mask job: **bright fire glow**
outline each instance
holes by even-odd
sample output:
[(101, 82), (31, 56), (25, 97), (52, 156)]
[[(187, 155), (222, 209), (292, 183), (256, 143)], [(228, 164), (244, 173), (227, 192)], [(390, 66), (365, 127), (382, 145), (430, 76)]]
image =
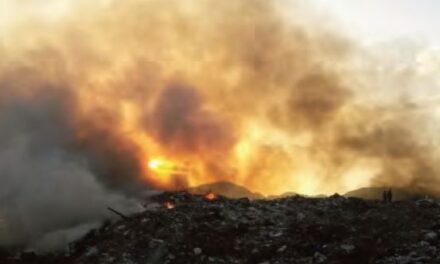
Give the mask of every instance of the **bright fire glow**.
[(213, 200), (217, 199), (217, 195), (211, 191), (209, 192), (206, 194), (205, 194), (204, 198), (209, 201), (213, 201)]
[(148, 170), (146, 173), (150, 179), (153, 179), (153, 183), (157, 184), (160, 188), (169, 188), (174, 189), (173, 183), (177, 178), (186, 176), (182, 172), (178, 170), (178, 166), (171, 161), (162, 157), (157, 157), (151, 159), (148, 163)]
[(175, 166), (171, 161), (163, 159), (164, 158), (154, 158), (148, 162), (148, 167), (153, 171), (161, 174), (164, 173), (172, 173), (173, 170)]
[(175, 208), (175, 204), (169, 201), (168, 201), (164, 203), (165, 208), (170, 209), (174, 209)]
[[(209, 4), (196, 0), (170, 2), (160, 0), (94, 1), (52, 0), (40, 8), (39, 2), (6, 0), (5, 11), (0, 11), (0, 32), (10, 23), (14, 25), (1, 41), (0, 79), (4, 85), (5, 102), (11, 96), (38, 100), (45, 94), (68, 97), (69, 131), (73, 130), (75, 144), (89, 152), (101, 163), (109, 160), (114, 166), (105, 165), (123, 176), (126, 171), (128, 180), (139, 180), (160, 189), (173, 190), (222, 181), (228, 181), (265, 195), (295, 192), (306, 194), (322, 194), (346, 191), (369, 184), (374, 180), (382, 184), (389, 183), (375, 176), (390, 173), (407, 176), (409, 183), (413, 174), (437, 173), (437, 166), (422, 161), (431, 159), (415, 151), (405, 156), (398, 152), (414, 146), (422, 150), (416, 142), (406, 142), (412, 135), (396, 137), (391, 116), (395, 112), (392, 103), (387, 116), (370, 107), (369, 99), (362, 105), (362, 98), (371, 98), (376, 93), (356, 95), (358, 90), (370, 91), (381, 77), (358, 76), (366, 71), (357, 64), (359, 58), (345, 60), (350, 57), (345, 51), (356, 52), (346, 40), (325, 30), (314, 32), (315, 27), (301, 28), (309, 23), (286, 23), (271, 1), (213, 1)], [(58, 14), (56, 24), (41, 18), (50, 13)], [(391, 129), (385, 130), (380, 123), (390, 123)], [(205, 199), (217, 198), (211, 192)], [(19, 13), (26, 19), (15, 20)], [(8, 18), (1, 18), (2, 13), (8, 13)]]

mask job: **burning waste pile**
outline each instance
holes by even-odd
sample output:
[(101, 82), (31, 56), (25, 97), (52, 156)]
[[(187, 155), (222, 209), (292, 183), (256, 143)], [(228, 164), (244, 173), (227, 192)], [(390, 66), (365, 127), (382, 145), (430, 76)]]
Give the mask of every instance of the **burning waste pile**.
[[(77, 240), (65, 255), (43, 255), (0, 253), (2, 263), (332, 263), (374, 262), (380, 263), (437, 261), (437, 203), (396, 202), (384, 204), (340, 197), (306, 199), (299, 197), (265, 200), (260, 198), (291, 192), (307, 195), (342, 193), (363, 187), (391, 186), (431, 194), (440, 194), (440, 150), (438, 98), (440, 52), (396, 41), (389, 50), (382, 46), (368, 47), (335, 27), (307, 1), (265, 0), (109, 0), (93, 1), (83, 0), (31, 1), (1, 0), (0, 29), (0, 246), (52, 251)], [(194, 187), (224, 181), (248, 188), (248, 199), (236, 199), (229, 187), (221, 191), (191, 191)], [(143, 210), (138, 201), (156, 191), (168, 191), (156, 207)], [(109, 213), (120, 219), (81, 237), (110, 217)], [(189, 195), (179, 190), (206, 195)]]
[(308, 198), (297, 196), (268, 200), (230, 199), (210, 193), (203, 195), (193, 195), (186, 192), (173, 192), (155, 196), (145, 212), (127, 216), (122, 215), (120, 220), (106, 223), (71, 245), (66, 253), (45, 256), (21, 255), (7, 257), (2, 255), (1, 263), (70, 263), (81, 264), (104, 263), (182, 263), (247, 263), (251, 264), (314, 263), (383, 263), (440, 263), (440, 227), (439, 222), (440, 204), (432, 199), (387, 202), (348, 198), (336, 194), (327, 198)]

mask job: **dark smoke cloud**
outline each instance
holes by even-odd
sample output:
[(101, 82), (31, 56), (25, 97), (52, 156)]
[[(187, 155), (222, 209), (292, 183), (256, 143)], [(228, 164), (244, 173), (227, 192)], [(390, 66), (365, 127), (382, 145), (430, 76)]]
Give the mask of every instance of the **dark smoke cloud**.
[[(122, 150), (122, 144), (116, 145), (117, 140), (106, 140), (112, 135), (92, 128), (94, 139), (93, 143), (77, 138), (77, 130), (86, 124), (75, 124), (75, 111), (77, 104), (73, 88), (61, 82), (53, 82), (49, 79), (44, 79), (45, 73), (39, 68), (26, 67), (26, 70), (18, 63), (16, 68), (11, 68), (0, 78), (0, 175), (1, 179), (0, 190), (0, 217), (5, 221), (7, 230), (7, 239), (3, 239), (6, 244), (37, 243), (44, 236), (56, 231), (58, 233), (49, 239), (55, 241), (49, 246), (53, 247), (65, 244), (70, 240), (59, 241), (59, 235), (64, 234), (62, 230), (86, 224), (97, 223), (109, 215), (105, 210), (107, 205), (119, 207), (123, 206), (129, 210), (133, 210), (135, 203), (122, 195), (106, 190), (101, 183), (107, 186), (113, 185), (118, 177), (123, 178), (125, 184), (130, 181), (130, 175), (137, 167), (124, 164), (136, 152)], [(124, 185), (119, 181), (118, 190), (123, 189)], [(89, 141), (91, 136), (87, 134)]]
[(83, 120), (75, 124), (75, 127), (85, 131), (79, 131), (80, 136), (73, 139), (71, 147), (76, 154), (81, 156), (94, 175), (106, 186), (119, 190), (135, 191), (136, 189), (140, 189), (147, 186), (141, 182), (142, 172), (142, 167), (139, 161), (140, 151), (138, 147), (132, 142), (126, 139), (125, 136), (114, 131), (115, 124), (112, 122), (118, 122), (109, 117), (106, 112), (96, 115), (90, 120)]
[(214, 152), (223, 153), (231, 148), (235, 142), (233, 134), (233, 129), (226, 122), (221, 122), (215, 114), (204, 108), (203, 100), (195, 89), (181, 85), (170, 85), (162, 91), (149, 117), (148, 125), (153, 131), (154, 137), (172, 153), (199, 154)]
[(269, 114), (275, 124), (281, 125), (283, 127), (290, 127), (298, 131), (303, 130), (309, 131), (318, 130), (335, 119), (339, 113), (339, 111), (346, 103), (350, 97), (350, 91), (339, 82), (339, 77), (326, 74), (325, 72), (319, 73), (307, 74), (290, 87), (285, 104), (276, 106)]

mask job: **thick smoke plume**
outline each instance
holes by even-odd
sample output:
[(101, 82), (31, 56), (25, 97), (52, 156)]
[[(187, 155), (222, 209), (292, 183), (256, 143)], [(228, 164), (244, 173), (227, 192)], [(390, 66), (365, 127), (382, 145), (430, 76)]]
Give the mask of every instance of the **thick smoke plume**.
[(193, 88), (178, 86), (169, 86), (164, 89), (160, 95), (153, 110), (150, 115), (150, 119), (146, 120), (148, 125), (152, 131), (153, 137), (171, 153), (182, 153), (186, 155), (191, 155), (195, 153), (202, 155), (205, 153), (214, 152), (223, 153), (233, 147), (234, 139), (230, 127), (207, 110), (203, 108), (201, 98)]
[[(1, 36), (0, 57), (0, 213), (11, 225), (14, 242), (34, 241), (51, 232), (103, 219), (105, 205), (130, 203), (126, 197), (150, 188), (177, 188), (220, 180), (228, 180), (266, 194), (294, 191), (305, 193), (327, 193), (374, 185), (398, 186), (438, 193), (439, 181), (436, 146), (430, 135), (436, 129), (426, 125), (433, 115), (410, 102), (409, 84), (419, 79), (417, 69), (411, 66), (395, 72), (391, 62), (388, 70), (376, 71), (376, 66), (389, 61), (385, 56), (379, 59), (363, 51), (356, 43), (322, 24), (309, 10), (293, 1), (135, 0), (98, 2), (76, 1), (62, 16), (45, 19), (35, 16), (11, 25)], [(290, 12), (282, 11), (288, 4)]]

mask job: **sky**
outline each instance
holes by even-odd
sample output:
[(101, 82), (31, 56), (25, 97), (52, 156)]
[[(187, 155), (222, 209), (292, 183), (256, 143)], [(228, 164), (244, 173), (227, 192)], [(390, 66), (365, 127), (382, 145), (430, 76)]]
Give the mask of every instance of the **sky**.
[[(344, 30), (355, 36), (364, 43), (371, 43), (391, 40), (397, 38), (412, 38), (427, 42), (432, 46), (440, 46), (440, 1), (435, 0), (333, 0), (284, 0), (287, 2), (303, 1), (316, 7), (320, 13), (326, 14), (326, 17), (336, 23)], [(74, 0), (0, 0), (0, 30), (7, 20), (16, 19), (34, 13), (41, 15), (47, 18), (57, 17), (65, 11)]]
[(350, 0), (310, 0), (322, 13), (328, 13), (341, 22), (342, 27), (366, 43), (370, 43), (386, 41), (398, 38), (404, 38), (417, 39), (428, 43), (432, 46), (440, 46), (440, 1), (436, 0), (360, 0), (354, 1)]

